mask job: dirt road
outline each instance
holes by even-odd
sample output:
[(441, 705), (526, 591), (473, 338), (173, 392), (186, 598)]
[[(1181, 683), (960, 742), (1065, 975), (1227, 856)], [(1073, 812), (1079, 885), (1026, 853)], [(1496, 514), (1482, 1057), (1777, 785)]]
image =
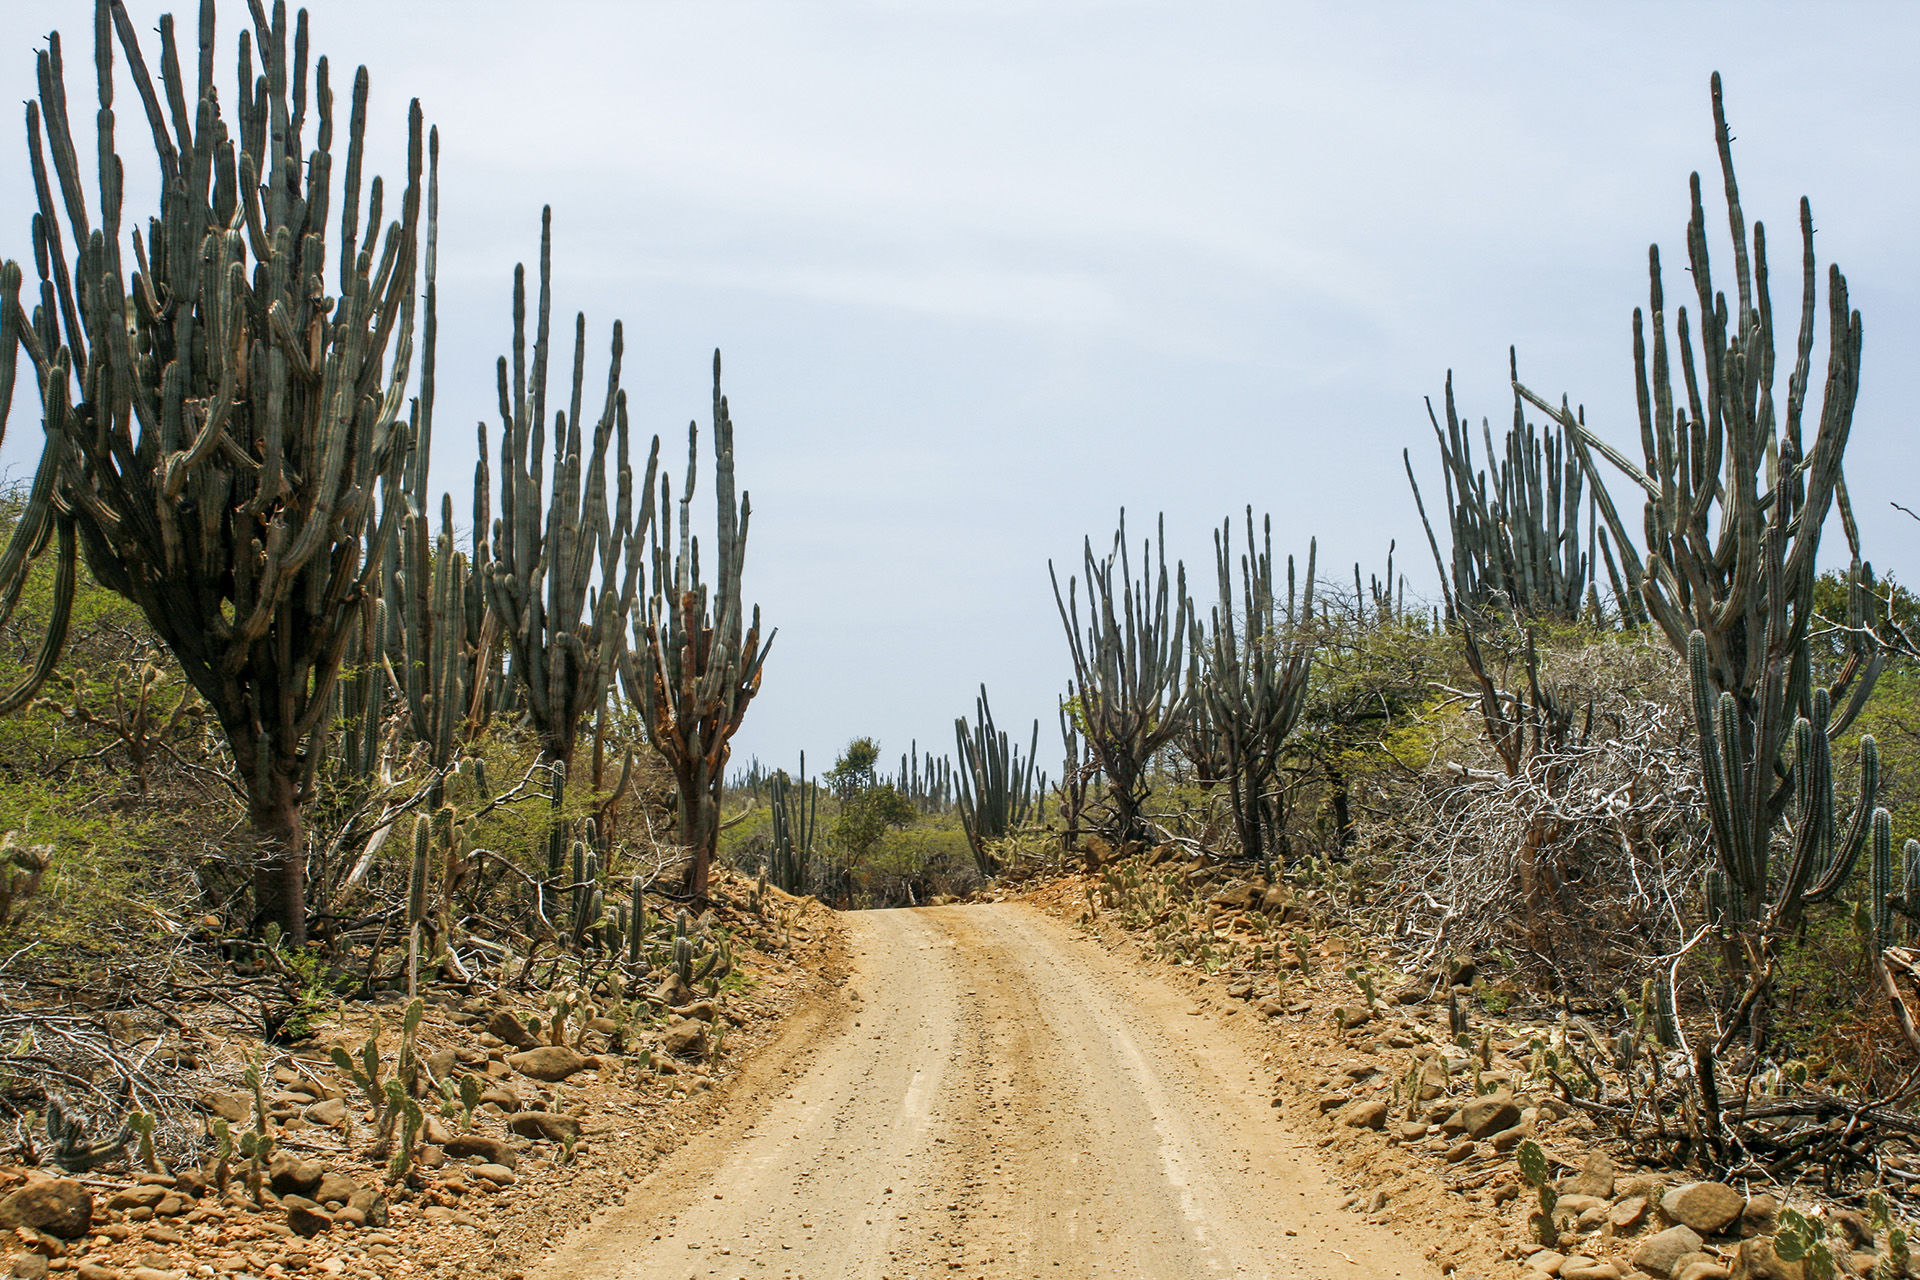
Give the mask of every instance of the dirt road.
[(1196, 1003), (1017, 903), (847, 915), (853, 964), (847, 1015), (797, 1029), (753, 1064), (732, 1119), (684, 1147), (596, 1222), (577, 1232), (535, 1274), (545, 1280), (686, 1280), (690, 1277), (894, 1278), (917, 1277), (1316, 1277), (1438, 1277), (1410, 1244), (1338, 1207), (1345, 1198), (1304, 1141), (1275, 1118), (1271, 1077), (1252, 1040), (1196, 1012)]

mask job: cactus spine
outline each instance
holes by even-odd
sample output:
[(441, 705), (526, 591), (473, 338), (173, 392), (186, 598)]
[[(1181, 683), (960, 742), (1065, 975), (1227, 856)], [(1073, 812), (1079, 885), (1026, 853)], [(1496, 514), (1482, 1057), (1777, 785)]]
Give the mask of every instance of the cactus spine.
[(660, 476), (657, 519), (654, 514), (653, 467), (649, 466), (647, 496), (635, 526), (632, 558), (638, 560), (640, 538), (650, 531), (651, 589), (645, 608), (634, 617), (634, 645), (620, 668), (628, 699), (639, 710), (650, 741), (672, 768), (679, 800), (680, 838), (690, 857), (684, 887), (697, 898), (707, 895), (710, 862), (717, 851), (721, 797), (731, 740), (758, 688), (772, 633), (763, 641), (757, 604), (748, 623), (742, 593), (742, 575), (751, 510), (748, 494), (735, 495), (733, 428), (721, 384), (721, 358), (716, 349), (713, 364), (712, 416), (716, 469), (717, 575), (711, 585), (703, 578), (691, 524), (697, 460), (697, 424), (690, 424), (688, 461), (676, 529), (669, 476)]

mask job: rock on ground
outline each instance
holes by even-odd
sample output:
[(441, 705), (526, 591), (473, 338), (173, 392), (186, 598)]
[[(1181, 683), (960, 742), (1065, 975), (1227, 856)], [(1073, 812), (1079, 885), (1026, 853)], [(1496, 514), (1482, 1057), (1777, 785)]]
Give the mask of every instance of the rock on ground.
[(542, 1111), (532, 1111), (514, 1115), (507, 1122), (508, 1131), (523, 1137), (562, 1144), (579, 1141), (582, 1131), (581, 1122), (574, 1117)]
[(1740, 1217), (1745, 1205), (1745, 1197), (1728, 1185), (1720, 1182), (1701, 1181), (1684, 1184), (1669, 1191), (1661, 1200), (1661, 1212), (1671, 1221), (1684, 1225), (1704, 1235), (1718, 1234)]
[(1685, 1255), (1699, 1251), (1703, 1242), (1702, 1237), (1689, 1226), (1676, 1225), (1647, 1238), (1632, 1253), (1631, 1260), (1635, 1266), (1660, 1276), (1671, 1276), (1676, 1263)]
[(86, 1234), (93, 1210), (92, 1195), (84, 1185), (71, 1179), (46, 1179), (28, 1183), (0, 1200), (0, 1228), (9, 1229), (25, 1227), (66, 1240), (78, 1239)]
[(531, 1078), (550, 1083), (564, 1080), (581, 1071), (598, 1066), (598, 1060), (583, 1055), (566, 1046), (543, 1046), (509, 1055), (506, 1062), (512, 1069)]

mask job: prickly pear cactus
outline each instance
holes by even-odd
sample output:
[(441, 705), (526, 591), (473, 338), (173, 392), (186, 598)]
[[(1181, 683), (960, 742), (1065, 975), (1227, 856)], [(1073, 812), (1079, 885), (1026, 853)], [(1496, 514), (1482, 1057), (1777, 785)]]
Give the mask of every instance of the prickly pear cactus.
[(1522, 1142), (1516, 1152), (1516, 1161), (1523, 1178), (1535, 1188), (1538, 1198), (1538, 1208), (1529, 1216), (1529, 1223), (1534, 1231), (1536, 1240), (1543, 1246), (1551, 1248), (1557, 1243), (1559, 1234), (1553, 1220), (1554, 1211), (1557, 1204), (1557, 1194), (1552, 1184), (1549, 1166), (1543, 1150), (1536, 1141), (1529, 1139)]

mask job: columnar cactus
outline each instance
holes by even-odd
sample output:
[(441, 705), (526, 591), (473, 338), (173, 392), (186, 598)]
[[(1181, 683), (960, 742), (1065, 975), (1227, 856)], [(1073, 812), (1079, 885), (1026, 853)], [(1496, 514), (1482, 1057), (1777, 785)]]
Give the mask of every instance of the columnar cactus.
[(1270, 518), (1264, 525), (1262, 542), (1256, 545), (1250, 506), (1246, 513), (1247, 552), (1238, 561), (1241, 589), (1236, 606), (1230, 521), (1214, 537), (1219, 602), (1212, 611), (1210, 628), (1194, 619), (1192, 645), (1205, 658), (1194, 698), (1211, 730), (1212, 751), (1228, 789), (1243, 854), (1266, 863), (1272, 859), (1275, 841), (1285, 839), (1268, 795), (1288, 738), (1301, 716), (1314, 649), (1313, 620), (1316, 547), (1311, 543), (1303, 593), (1297, 592), (1292, 558), (1287, 565), (1288, 596), (1283, 618), (1276, 616)]
[[(1808, 716), (1798, 717), (1792, 727), (1793, 837), (1786, 867), (1778, 875), (1772, 865), (1771, 822), (1754, 837), (1743, 825), (1756, 813), (1765, 813), (1769, 792), (1779, 787), (1771, 756), (1746, 749), (1737, 701), (1730, 691), (1713, 698), (1706, 639), (1697, 631), (1689, 639), (1689, 666), (1696, 737), (1720, 865), (1730, 891), (1721, 907), (1735, 928), (1763, 922), (1777, 933), (1793, 929), (1807, 905), (1832, 899), (1846, 883), (1868, 838), (1879, 782), (1879, 759), (1874, 737), (1864, 734), (1859, 742), (1858, 796), (1843, 831), (1837, 820), (1830, 743), (1830, 702), (1827, 689), (1814, 690)], [(1890, 847), (1885, 856), (1890, 876)], [(1723, 830), (1734, 838), (1720, 840)]]
[(956, 719), (955, 728), (960, 766), (958, 772), (960, 816), (980, 874), (989, 877), (999, 869), (988, 845), (1005, 837), (1029, 818), (1037, 794), (1034, 782), (1039, 728), (1037, 719), (1024, 760), (1005, 732), (995, 728), (984, 684), (976, 703), (976, 721), (970, 726), (965, 716)]
[(432, 767), (442, 771), (454, 765), (461, 747), (487, 725), (500, 689), (498, 619), (485, 600), (483, 589), (454, 541), (452, 500), (443, 494), (439, 534), (429, 542), (429, 522), (424, 513), (408, 511), (388, 567), (385, 652), (396, 671), (405, 700), (407, 737), (426, 745)]
[(730, 742), (757, 690), (772, 634), (762, 641), (759, 608), (754, 605), (749, 624), (742, 600), (742, 575), (751, 504), (745, 492), (735, 498), (733, 428), (721, 386), (721, 359), (716, 350), (713, 365), (713, 430), (716, 465), (717, 575), (711, 585), (704, 579), (690, 521), (697, 462), (697, 424), (690, 424), (688, 461), (676, 531), (669, 477), (660, 477), (658, 517), (653, 511), (653, 464), (648, 464), (649, 487), (635, 531), (631, 559), (640, 558), (640, 538), (651, 528), (651, 593), (634, 620), (634, 644), (620, 667), (628, 699), (639, 709), (651, 743), (670, 764), (678, 790), (681, 842), (689, 854), (685, 890), (699, 898), (707, 894), (710, 861), (717, 851), (721, 795)]
[(334, 755), (333, 767), (363, 794), (376, 777), (383, 737), (388, 681), (383, 666), (383, 640), (387, 627), (387, 607), (383, 600), (371, 597), (362, 601), (354, 635), (350, 640), (335, 686), (333, 720), (343, 729), (343, 739)]
[(784, 770), (775, 771), (771, 783), (772, 851), (770, 877), (782, 890), (791, 894), (804, 894), (807, 889), (818, 802), (818, 787), (806, 778), (802, 752), (798, 780), (790, 780)]
[[(327, 220), (335, 214), (333, 89), (326, 58), (309, 68), (305, 12), (290, 32), (285, 4), (253, 5), (254, 33), (241, 35), (239, 87), (228, 116), (214, 86), (214, 7), (201, 5), (197, 85), (184, 76), (170, 19), (161, 19), (161, 92), (156, 89), (130, 19), (119, 0), (97, 0), (96, 13), (98, 204), (90, 212), (67, 110), (59, 36), (40, 54), (38, 100), (27, 107), (29, 153), (39, 205), (33, 233), (41, 289), (29, 323), (21, 327), (10, 292), (18, 270), (0, 268), (0, 303), (35, 368), (47, 441), (35, 486), (0, 573), (13, 573), (57, 531), (61, 556), (47, 655), (58, 651), (72, 598), (76, 541), (97, 581), (137, 604), (216, 715), (228, 739), (260, 848), (254, 887), (256, 919), (277, 922), (292, 943), (305, 939), (305, 839), (302, 817), (331, 728), (331, 688), (397, 522), (408, 429), (401, 414), (412, 351), (424, 127), (417, 101), (410, 110), (407, 181), (381, 243), (385, 187), (376, 176), (361, 200), (368, 80), (363, 68), (354, 80), (336, 253), (329, 255)], [(158, 159), (160, 204), (144, 230), (122, 235), (122, 172), (113, 111), (116, 45), (124, 52)]]
[[(1810, 203), (1801, 200), (1801, 321), (1783, 413), (1774, 396), (1776, 330), (1769, 292), (1765, 229), (1755, 223), (1750, 248), (1735, 178), (1718, 74), (1711, 80), (1716, 136), (1734, 245), (1737, 293), (1732, 302), (1715, 290), (1708, 259), (1707, 224), (1697, 172), (1687, 240), (1701, 342), (1697, 358), (1686, 306), (1679, 307), (1677, 329), (1684, 388), (1674, 387), (1658, 246), (1649, 250), (1650, 316), (1634, 313), (1634, 350), (1644, 470), (1586, 428), (1564, 403), (1555, 407), (1516, 382), (1516, 390), (1567, 428), (1622, 557), (1624, 576), (1678, 652), (1686, 652), (1690, 633), (1702, 633), (1713, 687), (1734, 692), (1744, 721), (1755, 723), (1760, 673), (1776, 660), (1784, 667), (1786, 704), (1804, 713), (1811, 689), (1810, 656), (1802, 645), (1813, 616), (1812, 595), (1820, 537), (1834, 501), (1847, 504), (1841, 466), (1858, 392), (1861, 326), (1838, 267), (1828, 269), (1828, 369), (1810, 450), (1803, 431), (1819, 302)], [(1596, 468), (1597, 452), (1646, 493), (1644, 563)]]
[(1873, 814), (1870, 838), (1870, 886), (1875, 943), (1881, 949), (1894, 944), (1893, 917), (1894, 884), (1891, 815), (1885, 808), (1876, 808)]
[[(1778, 786), (1778, 777), (1814, 753), (1788, 751), (1798, 720), (1827, 720), (1814, 712), (1813, 597), (1820, 541), (1829, 513), (1837, 503), (1852, 550), (1848, 659), (1825, 694), (1835, 711), (1824, 732), (1837, 736), (1851, 722), (1878, 675), (1882, 659), (1868, 624), (1874, 607), (1848, 508), (1841, 466), (1858, 392), (1862, 325), (1837, 267), (1827, 272), (1826, 374), (1810, 446), (1804, 437), (1819, 300), (1810, 204), (1800, 202), (1802, 296), (1793, 367), (1782, 404), (1775, 396), (1777, 325), (1768, 290), (1767, 239), (1759, 223), (1748, 233), (1734, 172), (1718, 75), (1711, 84), (1716, 139), (1734, 253), (1735, 297), (1717, 291), (1710, 266), (1701, 179), (1694, 174), (1687, 248), (1698, 313), (1678, 308), (1676, 354), (1670, 343), (1659, 251), (1649, 250), (1650, 311), (1634, 311), (1634, 354), (1644, 468), (1591, 432), (1565, 402), (1556, 407), (1516, 382), (1516, 391), (1568, 431), (1621, 560), (1622, 576), (1675, 649), (1689, 657), (1703, 761), (1722, 774), (1710, 808), (1715, 847), (1743, 923), (1761, 917), (1769, 844), (1799, 786)], [(1644, 561), (1598, 470), (1596, 455), (1623, 473), (1645, 494)], [(1776, 910), (1788, 918), (1799, 911), (1799, 891), (1779, 896)], [(1675, 354), (1683, 383), (1674, 385)]]
[[(391, 601), (382, 638), (384, 655), (395, 669), (406, 705), (405, 729), (408, 737), (426, 744), (433, 768), (443, 772), (453, 765), (459, 747), (485, 727), (501, 691), (500, 626), (484, 583), (484, 572), (476, 572), (454, 542), (452, 497), (442, 495), (439, 536), (433, 539), (428, 516), (427, 481), (436, 384), (437, 274), (434, 216), (438, 203), (438, 132), (430, 136), (428, 189), (429, 225), (425, 255), (425, 301), (419, 394), (414, 401), (409, 423), (415, 444), (408, 458), (401, 532), (389, 548), (383, 567), (386, 601)], [(476, 538), (484, 538), (484, 471), (476, 512)]]
[(426, 922), (432, 836), (432, 820), (424, 814), (415, 818), (408, 879), (407, 914), (408, 936), (408, 970), (406, 984), (409, 998), (417, 994), (421, 936)]
[(580, 947), (586, 944), (589, 933), (600, 925), (605, 914), (604, 893), (600, 884), (600, 861), (590, 830), (585, 838), (574, 840), (572, 848), (572, 902), (570, 939), (573, 946)]
[[(1642, 466), (1598, 437), (1564, 399), (1557, 407), (1515, 381), (1515, 391), (1567, 431), (1620, 560), (1620, 576), (1676, 651), (1688, 657), (1716, 859), (1727, 885), (1723, 907), (1734, 928), (1762, 932), (1758, 945), (1728, 948), (1735, 960), (1765, 954), (1810, 901), (1838, 888), (1864, 840), (1873, 798), (1863, 743), (1862, 795), (1844, 839), (1833, 830), (1829, 764), (1807, 735), (1828, 739), (1845, 731), (1877, 679), (1883, 657), (1870, 625), (1875, 609), (1848, 504), (1841, 466), (1858, 394), (1862, 327), (1838, 268), (1827, 270), (1827, 371), (1808, 443), (1806, 423), (1820, 305), (1810, 204), (1800, 201), (1800, 322), (1783, 398), (1776, 394), (1778, 340), (1763, 226), (1747, 224), (1736, 181), (1718, 74), (1710, 82), (1715, 134), (1734, 258), (1734, 296), (1719, 291), (1712, 273), (1700, 174), (1693, 174), (1686, 249), (1698, 309), (1679, 307), (1670, 339), (1659, 249), (1649, 250), (1649, 309), (1633, 313), (1634, 354)], [(1838, 505), (1851, 552), (1847, 659), (1827, 689), (1816, 689), (1811, 632), (1820, 542), (1829, 514)], [(1607, 488), (1597, 458), (1626, 475), (1645, 496), (1643, 548), (1637, 546)], [(1802, 806), (1791, 865), (1778, 879), (1769, 877), (1772, 843), (1791, 803)]]
[[(1490, 613), (1512, 614), (1529, 619), (1573, 620), (1582, 611), (1595, 568), (1591, 546), (1583, 548), (1579, 537), (1584, 475), (1564, 429), (1537, 429), (1525, 420), (1523, 399), (1515, 393), (1512, 424), (1504, 438), (1505, 454), (1492, 476), (1475, 468), (1471, 430), (1457, 412), (1450, 372), (1443, 396), (1446, 424), (1444, 431), (1429, 399), (1428, 413), (1440, 451), (1451, 556), (1443, 557), (1406, 450), (1403, 462), (1440, 576), (1448, 621), (1475, 624)], [(1605, 561), (1615, 574), (1614, 593), (1629, 621), (1638, 616), (1637, 602), (1617, 575), (1610, 553)], [(1490, 467), (1495, 460), (1491, 431), (1482, 423)]]
[(1064, 756), (1062, 770), (1057, 787), (1058, 811), (1062, 819), (1061, 838), (1063, 853), (1071, 855), (1078, 840), (1080, 823), (1092, 774), (1097, 770), (1077, 722), (1077, 704), (1063, 697), (1059, 702), (1058, 715)]
[[(645, 537), (652, 507), (649, 495), (635, 524), (626, 394), (619, 384), (624, 339), (621, 323), (614, 322), (605, 396), (590, 438), (581, 428), (586, 368), (586, 320), (577, 315), (569, 408), (554, 413), (551, 484), (544, 477), (551, 311), (551, 210), (543, 210), (536, 323), (530, 370), (528, 366), (525, 267), (517, 266), (514, 277), (512, 359), (502, 355), (497, 364), (499, 412), (499, 515), (491, 521), (491, 540), (481, 542), (489, 491), (484, 427), (475, 485), (475, 563), (487, 565), (485, 578), (492, 609), (500, 617), (511, 657), (510, 693), (521, 698), (540, 740), (542, 757), (561, 779), (570, 766), (582, 722), (602, 704), (611, 688), (638, 590), (638, 540)], [(566, 832), (557, 818), (549, 837), (548, 875), (559, 876), (567, 845)], [(658, 459), (657, 437), (648, 459), (642, 494), (650, 495)], [(613, 447), (617, 499), (609, 510), (607, 476), (609, 447)]]
[(1088, 751), (1105, 775), (1116, 817), (1111, 836), (1117, 844), (1146, 839), (1147, 829), (1139, 811), (1147, 790), (1147, 769), (1153, 755), (1183, 731), (1194, 693), (1184, 680), (1182, 658), (1191, 612), (1183, 565), (1177, 566), (1177, 585), (1170, 594), (1164, 550), (1164, 519), (1160, 522), (1156, 578), (1150, 560), (1137, 584), (1132, 577), (1123, 510), (1113, 547), (1104, 559), (1096, 558), (1089, 538), (1082, 547), (1089, 608), (1084, 632), (1077, 609), (1078, 580), (1070, 576), (1068, 592), (1062, 594), (1051, 561), (1049, 567), (1058, 611), (1067, 634), (1074, 671), (1069, 697), (1078, 705)]

